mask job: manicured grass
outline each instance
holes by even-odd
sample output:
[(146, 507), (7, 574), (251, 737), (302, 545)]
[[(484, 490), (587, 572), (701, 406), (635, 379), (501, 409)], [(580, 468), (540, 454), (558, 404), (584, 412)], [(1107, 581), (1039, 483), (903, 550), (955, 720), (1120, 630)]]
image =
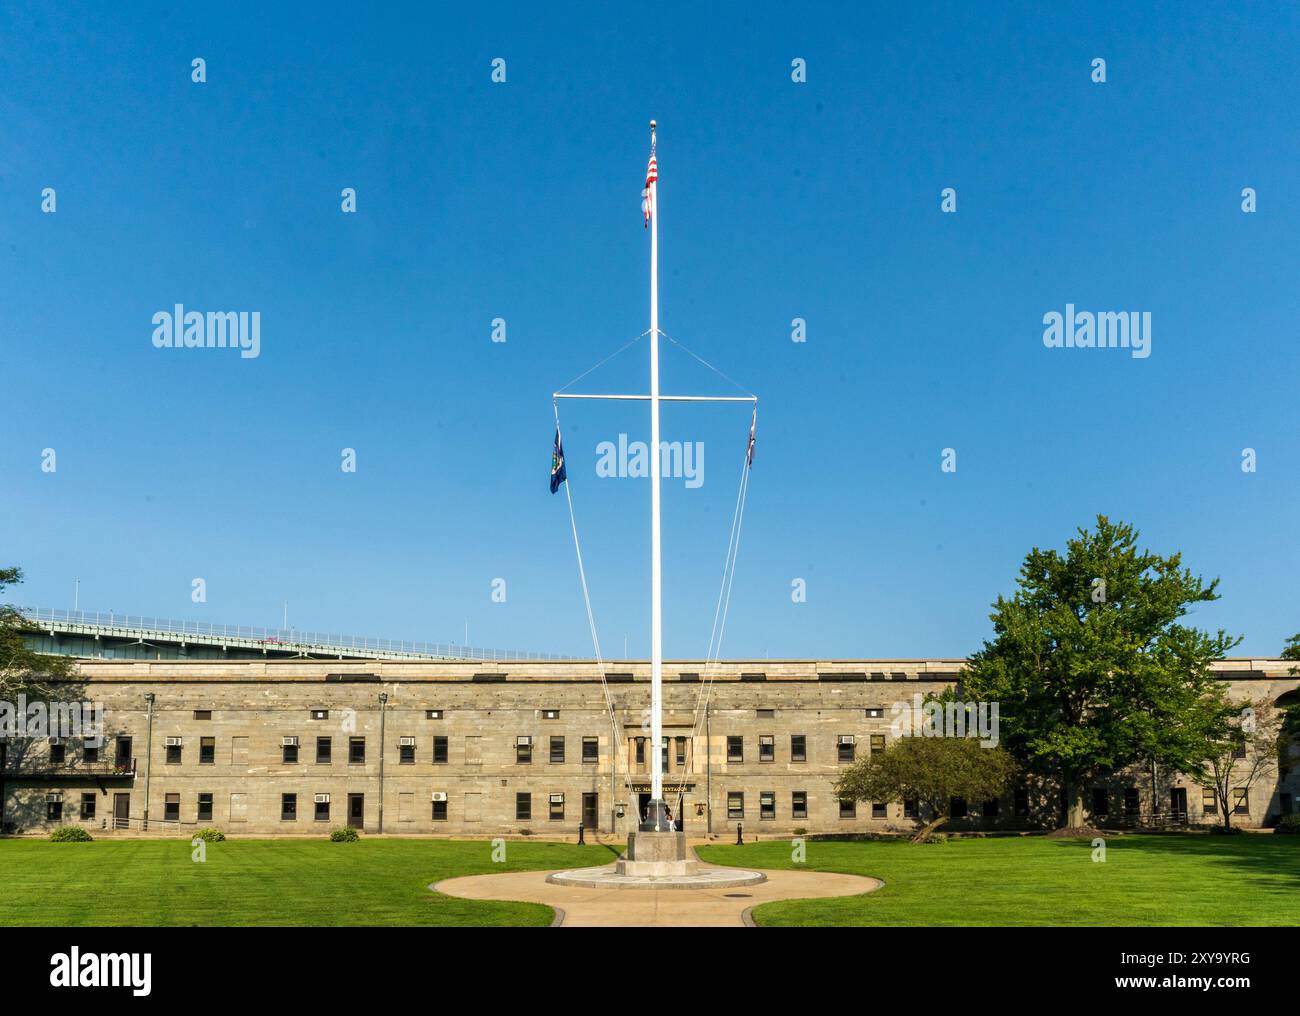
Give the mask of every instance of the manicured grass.
[[(819, 900), (774, 902), (758, 906), (752, 915), (759, 926), (843, 925), (1027, 925), (1050, 926), (1079, 925), (1300, 925), (1300, 838), (1250, 834), (1237, 836), (1130, 835), (1107, 838), (1104, 864), (1094, 862), (1091, 841), (1033, 838), (952, 839), (944, 843), (914, 845), (905, 841), (806, 842), (806, 868), (875, 876), (887, 884), (866, 896)], [(793, 868), (790, 843), (771, 841), (742, 846), (711, 846), (698, 849), (699, 857), (713, 863), (772, 869)]]
[(548, 925), (554, 917), (551, 908), (536, 904), (460, 900), (429, 891), (429, 884), (452, 876), (603, 864), (614, 859), (610, 848), (543, 842), (507, 841), (505, 863), (492, 863), (489, 841), (399, 840), (364, 839), (358, 843), (294, 840), (237, 840), (208, 844), (205, 863), (193, 862), (189, 839), (117, 840), (63, 844), (31, 840), (0, 840), (0, 926), (377, 925), (423, 926)]

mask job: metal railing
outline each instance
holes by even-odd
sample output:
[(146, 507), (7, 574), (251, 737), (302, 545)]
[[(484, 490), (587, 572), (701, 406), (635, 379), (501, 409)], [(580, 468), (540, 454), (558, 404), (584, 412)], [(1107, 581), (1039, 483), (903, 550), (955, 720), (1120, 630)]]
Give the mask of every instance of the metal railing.
[(110, 778), (114, 777), (133, 778), (137, 771), (135, 758), (106, 760), (95, 762), (51, 762), (46, 755), (35, 759), (7, 758), (0, 769), (6, 779), (65, 777)]
[(34, 607), (14, 607), (22, 616), (40, 624), (92, 628), (107, 632), (120, 632), (142, 637), (151, 634), (173, 637), (182, 636), (289, 651), (334, 651), (373, 652), (415, 657), (445, 658), (490, 661), (572, 659), (566, 655), (465, 646), (454, 643), (430, 643), (250, 626), (235, 626), (106, 612), (74, 611)]

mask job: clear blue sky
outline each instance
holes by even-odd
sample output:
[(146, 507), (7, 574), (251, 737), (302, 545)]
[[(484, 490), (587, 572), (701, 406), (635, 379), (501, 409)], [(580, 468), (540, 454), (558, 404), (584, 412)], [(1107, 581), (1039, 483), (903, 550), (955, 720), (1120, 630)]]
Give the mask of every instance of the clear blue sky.
[[(646, 7), (535, 5), (300, 5), (7, 5), (0, 13), (0, 560), (26, 569), (16, 602), (68, 607), (80, 576), (82, 608), (278, 626), (283, 599), (297, 628), (448, 641), (537, 650), (590, 653), (564, 499), (548, 494), (552, 391), (648, 326), (648, 243), (639, 212), (650, 116), (660, 121), (663, 328), (761, 396), (757, 450), (725, 656), (963, 656), (989, 634), (988, 611), (1031, 546), (1057, 546), (1100, 511), (1136, 524), (1153, 550), (1181, 549), (1194, 571), (1222, 578), (1223, 599), (1194, 620), (1245, 635), (1243, 653), (1274, 654), (1300, 623), (1297, 227), (1300, 223), (1300, 8), (1258, 4), (1244, 12), (1123, 3), (1055, 13), (1040, 5), (655, 5)], [(565, 406), (569, 468), (606, 655), (648, 653), (648, 481), (595, 477), (597, 441), (648, 436), (645, 406)], [(705, 653), (749, 415), (741, 407), (668, 406), (664, 438), (706, 442), (704, 486), (665, 488), (666, 653)], [(192, 309), (261, 311), (261, 357), (152, 347), (152, 314), (180, 302)], [(1044, 348), (1042, 315), (1065, 307), (1152, 312), (1153, 354)], [(645, 390), (644, 343), (583, 383), (596, 390)], [(665, 349), (664, 390), (725, 391), (672, 347)], [(341, 188), (357, 188), (357, 214), (340, 212)], [(958, 213), (940, 213), (942, 188), (957, 188)], [(807, 319), (807, 343), (790, 342), (791, 318)], [(942, 448), (957, 449), (957, 473), (940, 472)], [(190, 82), (192, 58), (207, 60), (207, 83)], [(357, 473), (340, 471), (342, 448), (357, 449)], [(192, 578), (207, 580), (207, 603), (191, 603)], [(1242, 448), (1257, 449), (1258, 472), (1242, 473)], [(1092, 58), (1107, 60), (1107, 83), (1090, 81)], [(1246, 186), (1258, 190), (1258, 213), (1240, 211)], [(42, 188), (56, 188), (57, 212), (41, 213)], [(807, 83), (791, 82), (792, 59), (807, 60)], [(489, 341), (495, 317), (507, 319), (507, 342)], [(791, 602), (792, 579), (807, 580), (807, 603)], [(57, 450), (57, 473), (40, 470), (45, 447)], [(490, 82), (495, 57), (506, 59), (507, 82)], [(507, 603), (490, 601), (496, 577), (506, 579)]]

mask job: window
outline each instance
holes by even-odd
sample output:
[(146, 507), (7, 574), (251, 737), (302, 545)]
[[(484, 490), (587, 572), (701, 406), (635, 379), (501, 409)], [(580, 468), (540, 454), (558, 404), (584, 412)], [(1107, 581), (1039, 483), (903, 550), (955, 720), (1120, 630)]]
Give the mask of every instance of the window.
[(366, 759), (365, 741), (365, 737), (351, 737), (349, 740), (349, 764), (364, 764)]
[(919, 818), (919, 803), (917, 798), (905, 798), (903, 802), (903, 813), (905, 818)]
[(759, 794), (760, 800), (760, 820), (774, 820), (776, 816), (775, 791), (764, 791)]
[(873, 753), (884, 751), (886, 746), (886, 739), (884, 734), (874, 734), (870, 736), (870, 751)]
[(174, 822), (178, 822), (180, 817), (180, 793), (166, 793), (164, 803), (164, 821)]
[(449, 740), (447, 736), (443, 735), (433, 737), (433, 764), (446, 764), (448, 761), (448, 748)]
[(759, 762), (770, 762), (774, 760), (774, 735), (760, 735), (759, 740)]
[(1021, 787), (1014, 790), (1014, 814), (1019, 817), (1026, 817), (1030, 814), (1029, 803), (1029, 794), (1027, 788)]
[(803, 819), (807, 817), (807, 791), (794, 791), (791, 796), (791, 816), (795, 819)]
[(684, 767), (686, 763), (686, 742), (687, 740), (685, 736), (676, 736), (676, 764), (680, 767)]
[(98, 763), (100, 756), (100, 745), (83, 742), (83, 760), (87, 763)]
[(200, 740), (199, 764), (215, 764), (215, 737), (202, 737)]
[(559, 710), (555, 709), (542, 710), (542, 718), (545, 720), (558, 720), (559, 716)]
[(963, 818), (967, 816), (968, 812), (967, 801), (963, 798), (955, 797), (950, 799), (950, 814), (952, 818)]
[(196, 710), (193, 711), (193, 719), (197, 721), (210, 721), (212, 718), (212, 714), (211, 710)]
[(768, 708), (761, 708), (756, 710), (756, 715), (758, 719), (771, 719), (775, 718), (775, 710)]
[(865, 711), (866, 718), (883, 718), (883, 707), (868, 707)]
[(887, 818), (887, 802), (872, 802), (872, 819), (882, 819)]
[(213, 793), (198, 793), (196, 817), (198, 821), (211, 821), (213, 817)]
[(332, 764), (332, 738), (328, 736), (318, 736), (316, 740), (316, 763), (321, 764)]
[(802, 762), (806, 761), (806, 735), (791, 735), (791, 762)]
[(415, 737), (401, 737), (399, 740), (399, 764), (414, 764), (416, 760), (415, 754), (416, 750)]
[(663, 735), (661, 746), (661, 772), (669, 772), (669, 738)]
[(999, 815), (999, 802), (996, 798), (982, 802), (982, 815), (986, 818), (997, 818)]
[(728, 735), (727, 740), (727, 762), (743, 762), (743, 736)]
[(1232, 759), (1245, 759), (1247, 756), (1247, 749), (1245, 736), (1238, 732), (1233, 739), (1234, 743)]
[(297, 795), (293, 793), (282, 793), (281, 818), (282, 821), (296, 821), (297, 813)]
[(299, 759), (299, 742), (297, 737), (286, 737), (282, 739), (282, 760), (283, 764), (297, 764)]
[(169, 738), (165, 746), (165, 760), (166, 764), (181, 764), (182, 760), (182, 746), (180, 742), (180, 738)]
[(531, 821), (531, 794), (526, 792), (516, 792), (516, 820)]
[(839, 815), (841, 819), (848, 818), (856, 818), (856, 800), (851, 798), (839, 798)]
[(1124, 789), (1124, 812), (1127, 817), (1136, 817), (1139, 813), (1140, 808), (1139, 801), (1139, 794), (1136, 787), (1130, 787)]
[(549, 819), (552, 821), (560, 821), (564, 819), (565, 812), (564, 805), (564, 794), (549, 794)]
[(446, 821), (448, 816), (446, 794), (434, 794), (435, 799), (432, 802), (432, 820), (437, 821)]
[(131, 738), (118, 736), (115, 743), (116, 759), (116, 765), (123, 767), (129, 766), (132, 761), (132, 749), (133, 743)]
[(598, 737), (583, 737), (582, 742), (582, 762), (585, 764), (593, 764), (598, 762)]
[(637, 737), (635, 740), (635, 762), (638, 764), (644, 764), (645, 760), (645, 737)]
[(729, 792), (727, 796), (727, 815), (728, 819), (743, 819), (744, 815), (744, 796), (743, 792)]
[(1109, 814), (1109, 796), (1107, 788), (1101, 787), (1094, 787), (1092, 790), (1092, 814), (1098, 816), (1105, 816)]
[(549, 759), (550, 763), (555, 764), (562, 764), (565, 760), (565, 736), (550, 736)]
[(1247, 788), (1239, 788), (1233, 789), (1233, 809), (1234, 813), (1245, 814), (1249, 812), (1248, 799), (1248, 792)]
[(433, 720), (439, 720), (443, 719), (444, 711), (440, 709), (431, 709), (426, 711), (426, 719)]
[(532, 738), (528, 736), (520, 736), (516, 738), (516, 760), (517, 764), (530, 764), (532, 760)]
[(314, 821), (328, 822), (330, 817), (330, 796), (327, 794), (317, 794), (314, 798)]
[(840, 735), (837, 740), (838, 762), (853, 762), (855, 757), (855, 739), (853, 735)]
[(51, 740), (49, 748), (49, 760), (51, 764), (61, 765), (65, 762), (66, 756), (66, 745), (61, 741), (57, 741)]
[(1217, 814), (1218, 808), (1217, 795), (1215, 789), (1211, 787), (1202, 787), (1202, 810), (1204, 814)]
[(329, 716), (329, 709), (314, 709), (310, 711), (310, 719), (314, 721), (319, 721), (328, 720)]
[(58, 791), (52, 791), (47, 794), (47, 820), (54, 821), (62, 821), (63, 809), (62, 793)]
[(80, 818), (84, 820), (94, 820), (96, 812), (96, 798), (94, 792), (84, 792), (81, 796)]

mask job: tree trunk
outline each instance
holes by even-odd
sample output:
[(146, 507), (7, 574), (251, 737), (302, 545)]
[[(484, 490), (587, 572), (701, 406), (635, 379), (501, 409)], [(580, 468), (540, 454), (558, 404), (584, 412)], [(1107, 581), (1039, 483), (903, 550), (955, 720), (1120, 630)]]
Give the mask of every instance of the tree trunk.
[(941, 826), (948, 821), (948, 816), (943, 815), (937, 817), (923, 827), (912, 837), (911, 842), (916, 843), (922, 843), (928, 841), (936, 830)]

